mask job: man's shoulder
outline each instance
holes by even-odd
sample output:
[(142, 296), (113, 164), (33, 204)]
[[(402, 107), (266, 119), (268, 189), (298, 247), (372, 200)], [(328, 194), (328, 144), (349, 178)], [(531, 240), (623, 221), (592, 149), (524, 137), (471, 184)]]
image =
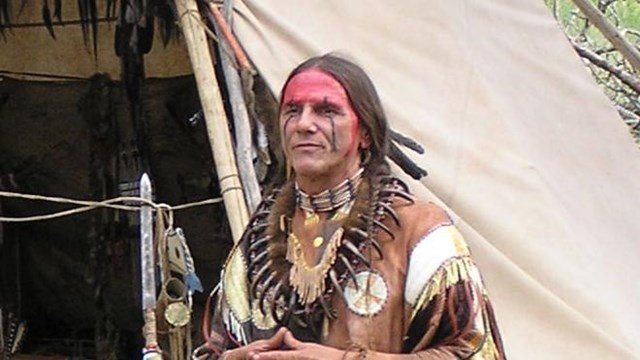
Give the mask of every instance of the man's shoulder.
[(401, 227), (407, 227), (412, 228), (415, 233), (416, 237), (420, 237), (426, 234), (436, 228), (445, 225), (452, 225), (452, 220), (444, 209), (432, 202), (424, 201), (420, 199), (416, 199), (412, 202), (396, 199), (393, 203), (393, 207), (398, 215)]

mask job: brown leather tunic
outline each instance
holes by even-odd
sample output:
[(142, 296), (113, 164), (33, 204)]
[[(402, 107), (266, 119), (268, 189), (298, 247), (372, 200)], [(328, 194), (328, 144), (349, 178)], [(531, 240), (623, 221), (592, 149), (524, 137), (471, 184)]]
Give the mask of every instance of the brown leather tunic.
[[(417, 201), (413, 203), (396, 198), (392, 204), (401, 225), (386, 217), (383, 222), (393, 234), (393, 238), (383, 231), (378, 231), (376, 235), (383, 254), (383, 259), (373, 257), (370, 268), (361, 264), (356, 270), (359, 287), (355, 286), (356, 279), (350, 278), (343, 287), (344, 298), (337, 291), (331, 295), (331, 305), (337, 316), (334, 320), (323, 316), (321, 332), (312, 335), (292, 324), (287, 325), (298, 338), (314, 341), (340, 349), (346, 349), (354, 345), (376, 352), (399, 354), (415, 353), (422, 359), (505, 359), (504, 352), (495, 318), (478, 270), (472, 260), (466, 244), (446, 213), (434, 204)], [(270, 336), (280, 327), (269, 314), (262, 315), (252, 300), (248, 272), (251, 256), (247, 253), (248, 245), (238, 244), (230, 255), (222, 276), (222, 287), (214, 319), (213, 334), (223, 349), (232, 347)]]

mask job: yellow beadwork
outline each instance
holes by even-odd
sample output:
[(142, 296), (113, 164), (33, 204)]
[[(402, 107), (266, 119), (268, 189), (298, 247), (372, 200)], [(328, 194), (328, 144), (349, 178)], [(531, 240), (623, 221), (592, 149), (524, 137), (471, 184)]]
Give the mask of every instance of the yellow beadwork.
[(334, 232), (326, 246), (320, 260), (316, 265), (310, 266), (305, 259), (302, 245), (296, 235), (292, 231), (288, 237), (287, 252), (286, 259), (292, 264), (289, 276), (290, 284), (299, 296), (301, 305), (307, 305), (312, 303), (325, 292), (325, 278), (335, 261), (337, 256), (337, 251), (340, 246), (344, 229), (340, 227)]

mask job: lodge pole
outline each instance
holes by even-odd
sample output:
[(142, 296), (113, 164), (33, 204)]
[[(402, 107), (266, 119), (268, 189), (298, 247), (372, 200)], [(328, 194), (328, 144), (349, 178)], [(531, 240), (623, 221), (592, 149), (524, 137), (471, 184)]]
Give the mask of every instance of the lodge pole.
[(195, 0), (175, 0), (179, 21), (188, 50), (204, 115), (208, 135), (223, 198), (234, 242), (239, 240), (248, 221), (248, 214), (241, 183), (238, 173), (235, 156), (228, 127), (228, 121), (225, 113), (218, 83), (215, 76), (212, 58), (203, 23)]
[[(247, 201), (247, 205), (250, 212), (255, 211), (261, 200), (261, 193), (253, 162), (253, 152), (250, 121), (246, 103), (243, 94), (241, 78), (233, 63), (234, 59), (230, 58), (230, 54), (235, 54), (229, 44), (230, 40), (223, 33), (231, 31), (228, 23), (218, 23), (217, 21), (224, 22), (216, 4), (209, 2), (209, 9), (216, 20), (213, 24), (217, 34), (219, 46), (224, 50), (220, 52), (220, 61), (225, 78), (231, 106), (235, 131), (237, 162), (238, 167), (241, 171), (240, 174)], [(240, 71), (250, 71), (250, 65), (244, 55), (244, 64), (240, 65)]]

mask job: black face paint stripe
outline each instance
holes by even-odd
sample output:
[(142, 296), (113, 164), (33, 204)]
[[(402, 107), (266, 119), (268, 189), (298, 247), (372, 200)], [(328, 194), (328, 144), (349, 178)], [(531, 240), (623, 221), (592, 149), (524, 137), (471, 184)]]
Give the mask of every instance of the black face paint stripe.
[(290, 122), (295, 116), (290, 112), (295, 111), (291, 108), (298, 105), (290, 104), (288, 104), (283, 106), (283, 110), (281, 110), (280, 115), (285, 117), (285, 120), (283, 126), (283, 132), (286, 131), (287, 127), (289, 126)]
[(291, 119), (292, 121), (293, 116), (287, 116), (287, 118), (285, 120), (283, 127), (283, 132), (285, 132), (290, 123)]
[[(337, 150), (336, 140), (335, 123), (334, 118), (333, 116), (327, 115), (326, 117), (330, 120), (331, 126), (331, 150), (335, 153), (338, 149)], [(324, 97), (323, 104), (323, 108), (326, 109), (330, 106), (327, 97)]]
[(329, 119), (331, 123), (331, 127), (332, 137), (331, 141), (332, 151), (336, 152), (338, 150), (337, 148), (336, 141), (335, 124), (334, 119), (333, 117), (329, 117)]

